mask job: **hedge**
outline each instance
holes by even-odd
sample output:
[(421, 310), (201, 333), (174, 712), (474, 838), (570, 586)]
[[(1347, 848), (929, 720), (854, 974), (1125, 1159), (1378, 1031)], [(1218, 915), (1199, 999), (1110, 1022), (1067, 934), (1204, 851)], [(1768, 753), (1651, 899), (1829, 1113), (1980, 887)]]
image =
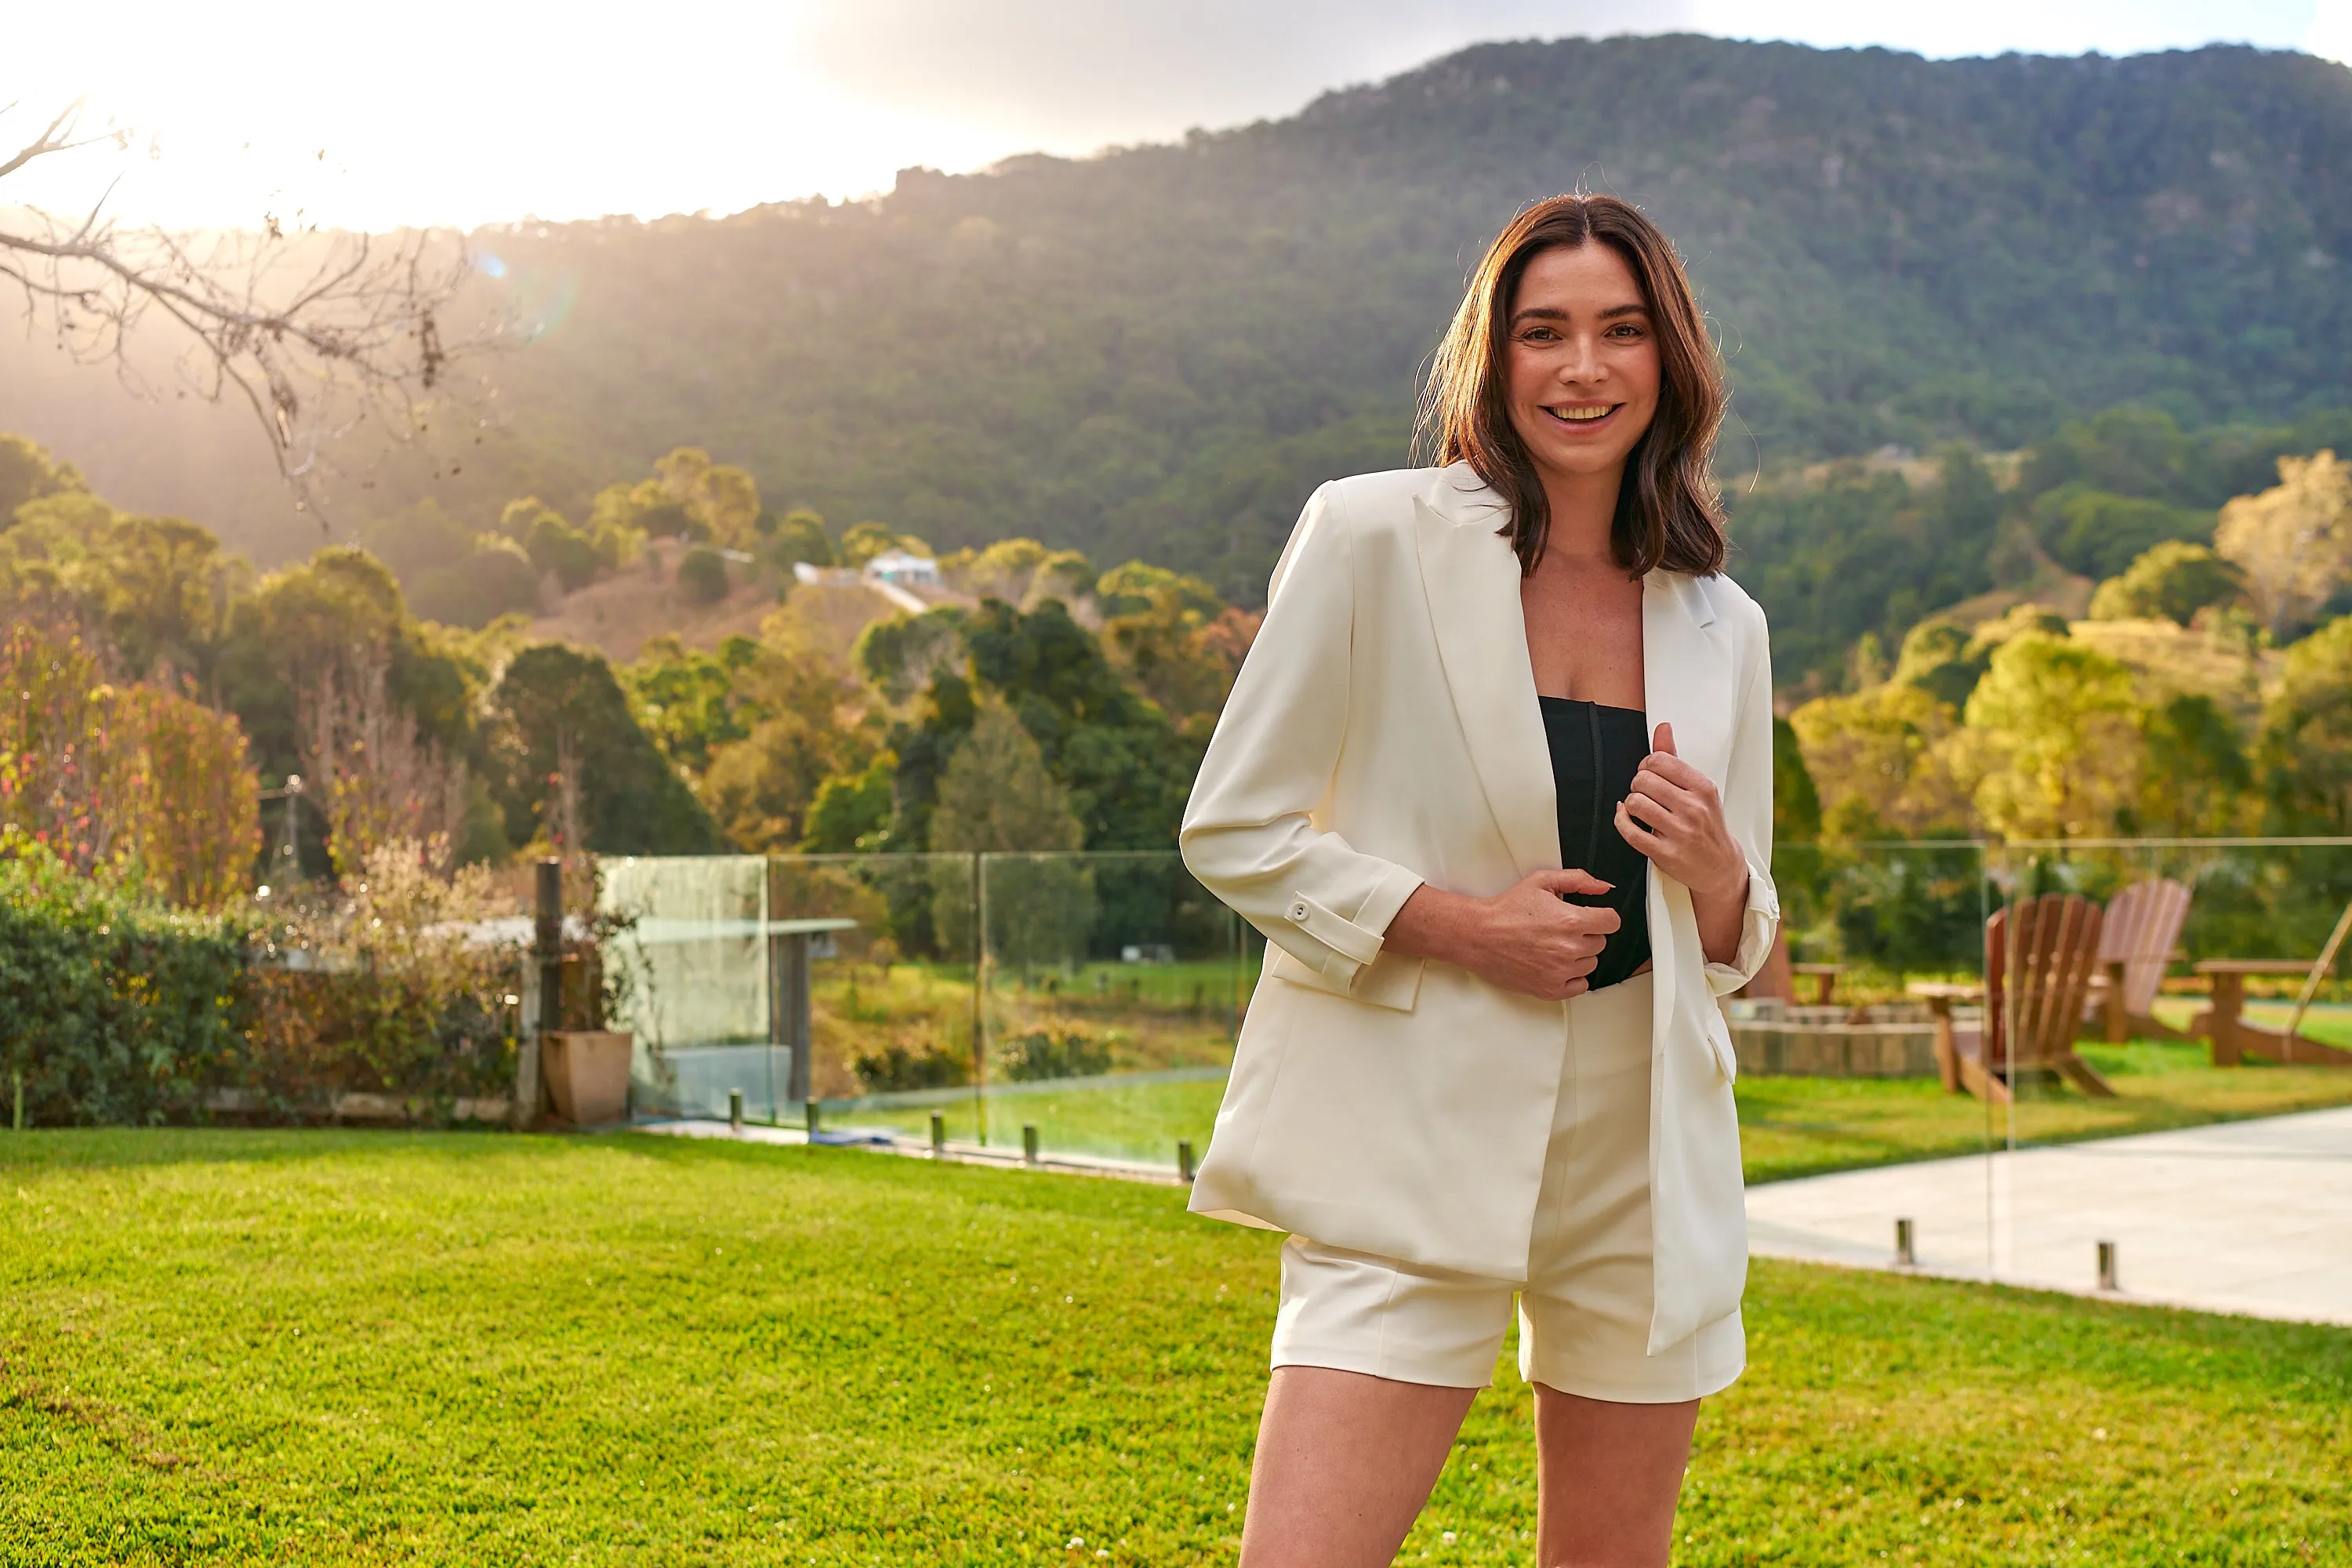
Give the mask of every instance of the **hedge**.
[(342, 973), (288, 969), (272, 943), (273, 931), (250, 909), (211, 916), (174, 911), (134, 886), (79, 876), (45, 847), (11, 833), (0, 847), (0, 1117), (8, 1114), (11, 1081), (20, 1074), (28, 1124), (133, 1124), (208, 1121), (223, 1089), (262, 1116), (292, 1120), (314, 1113), (337, 1090), (391, 1094), (446, 1107), (457, 1097), (503, 1094), (512, 1080), (514, 1041), (500, 984), (452, 989), (445, 977), (410, 968), (362, 963)]

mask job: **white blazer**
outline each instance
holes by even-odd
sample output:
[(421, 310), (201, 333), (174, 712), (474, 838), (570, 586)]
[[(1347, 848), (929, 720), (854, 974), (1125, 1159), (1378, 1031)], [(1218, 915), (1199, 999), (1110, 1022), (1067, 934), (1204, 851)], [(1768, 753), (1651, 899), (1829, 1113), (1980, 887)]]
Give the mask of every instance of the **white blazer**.
[[(1268, 938), (1267, 962), (1248, 1009), (1226, 1093), (1190, 1201), (1194, 1212), (1430, 1266), (1523, 1280), (1565, 1048), (1565, 1006), (1500, 989), (1456, 966), (1383, 952), (1384, 928), (1423, 880), (1461, 894), (1488, 897), (1560, 860), (1553, 774), (1527, 647), (1517, 559), (1499, 533), (1507, 505), (1465, 465), (1361, 476), (1324, 485), (1310, 500), (1274, 574), (1265, 618), (1209, 745), (1180, 833), (1186, 866)], [(1687, 889), (1653, 868), (1646, 893), (1654, 974), (1651, 1158), (1654, 1295), (1652, 1354), (1737, 1310), (1746, 1279), (1747, 1242), (1730, 1038), (1715, 996), (1740, 986), (1765, 961), (1780, 916), (1770, 868), (1772, 736), (1767, 629), (1761, 611), (1734, 583), (1655, 570), (1643, 584), (1646, 718), (1672, 723), (1678, 754), (1717, 782), (1728, 826), (1749, 861), (1749, 897), (1733, 963), (1706, 963)]]

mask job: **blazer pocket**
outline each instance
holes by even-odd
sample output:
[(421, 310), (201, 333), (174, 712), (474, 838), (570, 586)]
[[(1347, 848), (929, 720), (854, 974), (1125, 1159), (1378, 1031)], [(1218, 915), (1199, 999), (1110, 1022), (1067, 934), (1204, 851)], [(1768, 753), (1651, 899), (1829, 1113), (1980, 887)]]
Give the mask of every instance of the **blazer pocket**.
[(1277, 979), (1356, 1002), (1410, 1013), (1415, 1008), (1425, 960), (1383, 952), (1360, 970), (1353, 988), (1344, 988), (1276, 943), (1267, 943), (1265, 973)]
[(1707, 1001), (1704, 1035), (1717, 1068), (1727, 1085), (1736, 1082), (1738, 1072), (1736, 1053), (1727, 1021), (1710, 995)]

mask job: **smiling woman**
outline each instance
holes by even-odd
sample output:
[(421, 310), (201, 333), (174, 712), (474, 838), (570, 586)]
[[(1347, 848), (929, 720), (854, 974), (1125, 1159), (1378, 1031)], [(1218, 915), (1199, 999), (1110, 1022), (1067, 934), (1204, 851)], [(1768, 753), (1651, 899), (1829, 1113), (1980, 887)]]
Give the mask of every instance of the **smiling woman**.
[(1526, 208), (1490, 247), (1441, 346), (1424, 401), (1423, 422), (1441, 464), (1466, 462), (1510, 502), (1512, 547), (1530, 572), (1544, 552), (1551, 515), (1544, 470), (1606, 483), (1612, 493), (1612, 541), (1617, 559), (1636, 574), (1658, 567), (1712, 575), (1724, 563), (1724, 535), (1707, 466), (1726, 401), (1722, 376), (1696, 299), (1668, 240), (1638, 209), (1613, 197), (1555, 198)]
[(1726, 544), (1707, 462), (1723, 401), (1719, 372), (1673, 247), (1634, 207), (1581, 194), (1530, 206), (1496, 239), (1447, 334), (1425, 411), (1440, 467), (1338, 480), (1312, 497), (1274, 576), (1266, 616), (1202, 763), (1181, 836), (1189, 868), (1269, 940), (1192, 1207), (1211, 1216), (1290, 1231), (1242, 1559), (1245, 1568), (1372, 1568), (1403, 1541), (1517, 1311), (1520, 1369), (1537, 1389), (1539, 1560), (1664, 1567), (1699, 1403), (1741, 1373), (1745, 1233), (1728, 1034), (1714, 999), (1753, 975), (1772, 943), (1770, 683), (1762, 613), (1719, 573)]

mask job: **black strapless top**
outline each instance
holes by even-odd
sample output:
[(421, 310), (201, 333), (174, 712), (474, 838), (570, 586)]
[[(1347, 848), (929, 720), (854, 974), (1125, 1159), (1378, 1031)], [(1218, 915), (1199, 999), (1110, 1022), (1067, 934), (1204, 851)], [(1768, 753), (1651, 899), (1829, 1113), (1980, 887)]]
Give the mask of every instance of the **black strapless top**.
[(1582, 869), (1612, 886), (1607, 895), (1574, 895), (1568, 901), (1582, 906), (1612, 908), (1620, 915), (1621, 927), (1609, 937), (1588, 984), (1595, 991), (1632, 977), (1652, 956), (1646, 921), (1647, 858), (1622, 837), (1615, 825), (1615, 806), (1625, 798), (1651, 743), (1644, 712), (1575, 700), (1538, 696), (1555, 779), (1562, 864), (1567, 868)]

